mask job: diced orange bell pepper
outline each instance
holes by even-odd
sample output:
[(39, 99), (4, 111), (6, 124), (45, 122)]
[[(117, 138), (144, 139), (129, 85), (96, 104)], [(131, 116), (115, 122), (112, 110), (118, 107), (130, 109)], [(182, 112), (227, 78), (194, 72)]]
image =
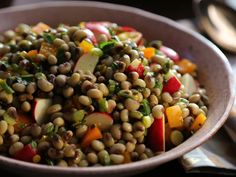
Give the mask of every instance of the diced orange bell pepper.
[(187, 59), (182, 59), (181, 61), (177, 62), (177, 64), (179, 67), (179, 71), (181, 74), (190, 73), (194, 72), (196, 70), (197, 66), (189, 60)]
[(166, 114), (168, 121), (168, 125), (169, 123), (170, 128), (179, 128), (183, 127), (183, 121), (182, 112), (181, 108), (177, 105), (176, 105), (166, 108)]
[(195, 132), (199, 129), (200, 129), (202, 125), (203, 125), (207, 118), (203, 113), (200, 113), (195, 119), (191, 126), (190, 130), (194, 132)]
[(91, 51), (94, 47), (94, 45), (86, 40), (83, 40), (83, 41), (79, 43), (79, 46), (83, 49), (84, 53), (87, 53)]
[(132, 162), (130, 152), (126, 151), (123, 153), (124, 159), (123, 163), (128, 163)]
[(49, 30), (50, 28), (51, 27), (46, 24), (41, 22), (36, 25), (32, 27), (32, 31), (36, 33), (37, 34), (41, 34), (45, 31)]
[(23, 129), (29, 125), (33, 123), (33, 121), (30, 117), (25, 115), (21, 113), (18, 113), (16, 120), (16, 123), (14, 125), (14, 130), (15, 132), (19, 132)]
[(89, 146), (93, 140), (94, 140), (102, 138), (102, 134), (99, 128), (98, 127), (95, 127), (91, 128), (87, 131), (82, 140), (81, 145), (82, 148), (85, 148)]
[(144, 54), (144, 57), (148, 59), (149, 59), (155, 55), (155, 48), (152, 47), (148, 47), (143, 50)]
[(57, 51), (56, 47), (51, 44), (46, 42), (42, 42), (39, 53), (45, 56), (46, 57), (48, 57), (50, 54), (55, 55), (56, 55), (56, 49)]
[(31, 50), (27, 53), (28, 57), (33, 58), (35, 58), (38, 53), (38, 51), (36, 50)]

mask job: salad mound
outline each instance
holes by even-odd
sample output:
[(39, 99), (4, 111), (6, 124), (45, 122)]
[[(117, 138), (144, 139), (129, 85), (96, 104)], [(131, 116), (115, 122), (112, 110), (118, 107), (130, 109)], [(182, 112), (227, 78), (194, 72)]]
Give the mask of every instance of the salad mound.
[(82, 22), (74, 26), (60, 24), (57, 28), (53, 28), (41, 22), (32, 27), (26, 24), (20, 24), (14, 29), (6, 31), (0, 37), (0, 154), (9, 157), (28, 162), (60, 166), (68, 166), (79, 167), (112, 165), (128, 163), (149, 158), (164, 152), (180, 144), (201, 128), (207, 118), (208, 102), (206, 91), (199, 83), (197, 79), (197, 66), (190, 60), (181, 56), (174, 50), (158, 40), (146, 41), (143, 34), (132, 27), (124, 26), (109, 22)]

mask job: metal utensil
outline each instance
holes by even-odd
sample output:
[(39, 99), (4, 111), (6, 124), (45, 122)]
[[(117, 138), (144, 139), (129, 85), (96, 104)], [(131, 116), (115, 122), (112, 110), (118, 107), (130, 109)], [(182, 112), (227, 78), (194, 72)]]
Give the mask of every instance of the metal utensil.
[(197, 17), (198, 23), (200, 26), (215, 43), (224, 49), (231, 52), (236, 52), (236, 10), (222, 1), (216, 0), (194, 0), (193, 3), (194, 11)]

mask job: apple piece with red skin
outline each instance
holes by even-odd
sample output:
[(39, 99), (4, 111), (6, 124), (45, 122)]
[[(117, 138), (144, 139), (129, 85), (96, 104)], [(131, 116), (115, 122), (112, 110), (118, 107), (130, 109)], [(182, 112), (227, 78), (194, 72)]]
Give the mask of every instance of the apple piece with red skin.
[(36, 123), (41, 124), (45, 122), (47, 108), (52, 105), (52, 101), (51, 99), (43, 98), (35, 98), (34, 100), (32, 112), (32, 115), (36, 122)]
[(162, 92), (167, 92), (171, 94), (175, 93), (176, 92), (180, 89), (181, 85), (180, 81), (175, 77), (177, 76), (171, 76), (173, 77), (169, 78), (167, 82), (163, 85), (163, 89)]
[(144, 68), (144, 67), (139, 59), (134, 59), (136, 60), (133, 60), (127, 68), (127, 72), (136, 72), (140, 75), (138, 76), (141, 77), (143, 76)]
[(37, 150), (34, 147), (33, 148), (31, 144), (28, 144), (26, 145), (19, 151), (14, 155), (14, 158), (20, 160), (28, 162), (32, 162), (33, 161), (33, 157), (37, 154)]
[(165, 150), (165, 120), (164, 116), (159, 118), (154, 118), (154, 121), (151, 126), (148, 130), (147, 139), (147, 143), (150, 148), (155, 152), (164, 152)]
[(95, 125), (101, 130), (109, 130), (113, 123), (113, 121), (112, 117), (108, 114), (107, 113), (95, 112), (96, 113), (92, 113), (88, 115), (84, 118), (85, 122), (86, 125), (89, 126)]
[(95, 36), (93, 32), (89, 29), (83, 29), (83, 30), (86, 34), (88, 39), (92, 41), (91, 42), (94, 44), (97, 44), (97, 41)]
[(159, 49), (160, 51), (164, 53), (164, 54), (175, 62), (180, 60), (180, 58), (177, 52), (170, 48), (165, 46), (161, 46)]
[(96, 38), (97, 39), (99, 35), (103, 34), (107, 36), (108, 39), (112, 38), (111, 37), (110, 33), (107, 27), (102, 24), (104, 23), (98, 23), (100, 22), (95, 23), (91, 22), (87, 22), (89, 23), (85, 23), (85, 28), (89, 29), (90, 30), (93, 32)]

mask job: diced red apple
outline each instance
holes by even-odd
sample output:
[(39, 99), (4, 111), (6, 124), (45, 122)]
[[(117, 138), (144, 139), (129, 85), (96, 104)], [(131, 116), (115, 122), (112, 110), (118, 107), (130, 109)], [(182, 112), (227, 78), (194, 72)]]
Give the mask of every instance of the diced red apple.
[(165, 150), (165, 120), (164, 116), (160, 118), (155, 118), (154, 121), (151, 126), (148, 130), (147, 141), (149, 142), (147, 142), (149, 146), (153, 151), (158, 152), (164, 152)]
[(85, 117), (85, 124), (89, 126), (95, 125), (101, 130), (107, 130), (111, 127), (113, 123), (113, 119), (112, 118), (109, 114), (105, 113), (96, 112), (91, 114), (90, 114)]
[(183, 85), (184, 85), (184, 89), (187, 94), (188, 92), (188, 95), (192, 95), (193, 93), (197, 91), (197, 85), (193, 77), (192, 75), (191, 77), (191, 75), (187, 73), (183, 75), (180, 80)]
[(45, 120), (47, 116), (46, 113), (47, 108), (52, 104), (52, 100), (51, 99), (41, 98), (35, 98), (34, 101), (32, 112), (32, 114), (36, 122), (36, 123), (41, 124), (45, 122), (47, 120)]
[(181, 85), (180, 81), (175, 77), (177, 76), (173, 76), (166, 82), (168, 83), (165, 83), (163, 87), (163, 91), (161, 92), (167, 92), (171, 94), (175, 93), (176, 92), (180, 89)]
[(96, 44), (97, 43), (94, 33), (89, 29), (83, 29), (83, 31), (87, 34), (87, 38), (90, 39), (93, 44)]
[(111, 36), (109, 31), (106, 26), (105, 27), (102, 23), (96, 22), (98, 23), (94, 22), (87, 22), (89, 23), (85, 23), (85, 27), (93, 32), (96, 38), (100, 35), (103, 34), (105, 34), (108, 38), (109, 40)]
[(118, 33), (118, 38), (122, 41), (127, 41), (125, 40), (129, 39), (137, 44), (139, 43), (142, 38), (142, 33), (136, 31), (133, 31), (129, 32), (123, 32), (119, 34)]
[(32, 162), (33, 160), (33, 158), (36, 154), (36, 149), (32, 147), (32, 145), (30, 144), (28, 144), (24, 146), (23, 149), (22, 149), (15, 154), (14, 157), (16, 159), (28, 162)]
[(132, 61), (131, 64), (127, 67), (127, 71), (130, 72), (136, 72), (140, 75), (138, 76), (141, 77), (143, 76), (144, 69), (144, 66), (142, 64), (140, 60), (136, 59)]
[(90, 52), (85, 54), (80, 57), (75, 65), (73, 72), (77, 72), (78, 70), (89, 71), (90, 71), (92, 74), (99, 60), (99, 56), (94, 54)]
[(177, 52), (170, 48), (165, 46), (161, 46), (159, 50), (162, 52), (168, 57), (174, 61), (179, 61), (180, 59), (180, 58)]

